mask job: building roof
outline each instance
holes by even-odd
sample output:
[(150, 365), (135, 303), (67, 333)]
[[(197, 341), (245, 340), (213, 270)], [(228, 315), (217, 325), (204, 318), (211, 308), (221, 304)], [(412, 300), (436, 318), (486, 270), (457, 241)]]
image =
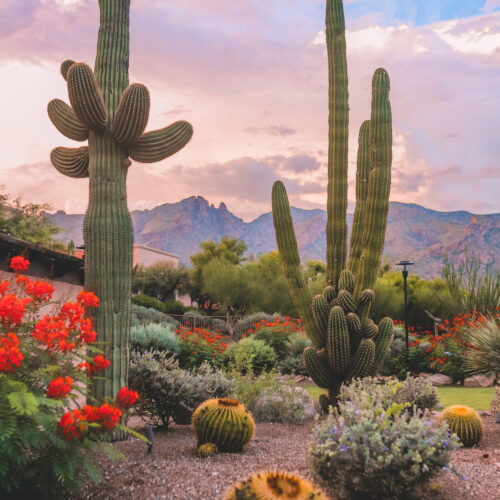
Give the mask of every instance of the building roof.
[(0, 269), (4, 271), (12, 271), (9, 266), (10, 259), (17, 255), (22, 255), (29, 259), (31, 263), (36, 265), (30, 266), (28, 273), (30, 275), (64, 281), (69, 281), (73, 282), (74, 278), (65, 279), (65, 275), (76, 274), (79, 282), (83, 283), (84, 277), (84, 262), (82, 258), (77, 257), (43, 247), (34, 243), (23, 240), (13, 237), (9, 234), (0, 232)]

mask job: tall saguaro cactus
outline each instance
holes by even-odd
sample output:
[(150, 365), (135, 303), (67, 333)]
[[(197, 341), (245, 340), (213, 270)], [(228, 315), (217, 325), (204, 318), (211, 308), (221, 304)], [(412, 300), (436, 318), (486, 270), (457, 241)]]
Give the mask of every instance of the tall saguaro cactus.
[(94, 396), (100, 399), (107, 397), (114, 398), (120, 388), (127, 383), (129, 355), (130, 303), (133, 235), (131, 219), (127, 205), (126, 180), (131, 158), (139, 162), (150, 163), (162, 160), (183, 148), (192, 137), (192, 126), (183, 120), (159, 130), (144, 133), (149, 115), (150, 100), (147, 88), (140, 84), (128, 85), (130, 0), (99, 0), (100, 16), (96, 59), (94, 71), (86, 64), (67, 60), (61, 64), (61, 73), (67, 81), (70, 106), (57, 98), (48, 103), (48, 115), (55, 126), (64, 136), (77, 141), (88, 141), (88, 146), (77, 148), (56, 147), (51, 153), (51, 160), (55, 168), (66, 176), (77, 178), (89, 178), (89, 202), (84, 223), (85, 261), (85, 288), (95, 292), (101, 300), (95, 320), (106, 355), (112, 361), (111, 370), (103, 379), (95, 382), (93, 388)]
[(341, 384), (354, 378), (375, 374), (387, 354), (393, 336), (393, 324), (391, 318), (384, 318), (377, 327), (369, 317), (370, 309), (375, 297), (373, 288), (384, 244), (391, 176), (392, 148), (392, 122), (389, 98), (389, 77), (384, 69), (377, 69), (373, 77), (371, 119), (363, 123), (360, 130), (356, 182), (356, 201), (348, 264), (347, 259), (347, 224), (346, 219), (347, 197), (348, 92), (344, 12), (342, 0), (326, 0), (326, 37), (329, 73), (329, 134), (327, 224), (326, 228), (327, 246), (327, 286), (321, 295), (311, 296), (301, 273), (299, 255), (286, 190), (281, 182), (274, 183), (272, 196), (273, 218), (282, 266), (292, 297), (313, 345), (304, 350), (303, 362), (316, 384), (328, 390), (328, 396), (322, 395), (320, 402), (324, 410), (334, 403)]

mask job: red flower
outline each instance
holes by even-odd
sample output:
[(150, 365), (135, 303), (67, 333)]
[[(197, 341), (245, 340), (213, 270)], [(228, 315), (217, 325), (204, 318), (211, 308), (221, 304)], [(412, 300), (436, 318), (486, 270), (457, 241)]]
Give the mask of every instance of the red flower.
[(100, 407), (96, 407), (88, 405), (84, 407), (84, 412), (88, 421), (92, 423), (100, 423), (106, 430), (110, 430), (114, 427), (116, 423), (119, 423), (122, 412), (121, 410), (112, 406), (107, 403), (103, 403)]
[(32, 282), (28, 281), (26, 285), (26, 293), (32, 297), (34, 301), (47, 301), (51, 299), (54, 291), (54, 287), (50, 284), (43, 281), (38, 281)]
[(32, 333), (33, 337), (44, 343), (49, 350), (59, 350), (63, 352), (71, 351), (76, 345), (74, 342), (69, 342), (66, 340), (68, 336), (68, 331), (64, 322), (60, 319), (46, 315), (40, 320), (38, 322), (35, 326)]
[(80, 327), (80, 333), (78, 339), (80, 343), (88, 343), (86, 344), (92, 343), (96, 340), (97, 332), (92, 330), (91, 320), (88, 318), (81, 320)]
[(65, 413), (60, 420), (58, 425), (62, 430), (64, 437), (68, 441), (72, 438), (78, 438), (85, 429), (86, 427), (85, 422), (87, 418), (86, 414), (78, 409), (76, 409)]
[(32, 302), (30, 298), (19, 299), (12, 294), (10, 294), (5, 296), (0, 299), (0, 322), (6, 325), (16, 325), (21, 323), (25, 311), (26, 305)]
[(0, 337), (0, 372), (8, 372), (13, 371), (19, 367), (21, 362), (24, 358), (19, 349), (19, 345), (20, 343), (18, 337), (13, 333), (8, 333), (7, 337)]
[(16, 256), (11, 259), (10, 266), (16, 273), (19, 272), (23, 272), (27, 270), (29, 266), (29, 261), (23, 257), (21, 256)]
[(51, 398), (58, 399), (64, 399), (71, 390), (71, 387), (73, 383), (73, 378), (68, 376), (66, 377), (59, 377), (51, 381), (48, 386), (47, 392), (47, 396)]
[(120, 390), (116, 398), (116, 401), (119, 407), (127, 408), (133, 405), (139, 396), (136, 391), (130, 390), (126, 387), (120, 388)]
[(89, 292), (81, 291), (77, 297), (78, 302), (86, 307), (98, 307), (99, 303), (99, 299), (98, 298), (93, 292)]
[(5, 294), (9, 289), (9, 282), (6, 280), (2, 282), (0, 282), (0, 297), (4, 296)]
[(104, 370), (105, 369), (109, 366), (110, 366), (111, 362), (103, 357), (103, 355), (98, 355), (93, 358), (92, 367), (93, 374), (94, 373)]

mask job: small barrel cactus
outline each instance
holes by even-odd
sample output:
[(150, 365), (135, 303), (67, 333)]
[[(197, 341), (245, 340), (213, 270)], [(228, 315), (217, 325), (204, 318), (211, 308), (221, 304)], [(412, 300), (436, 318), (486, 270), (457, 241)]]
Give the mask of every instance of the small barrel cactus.
[(249, 411), (238, 400), (225, 398), (216, 398), (204, 402), (194, 412), (192, 418), (192, 422), (195, 433), (198, 440), (198, 446), (207, 443), (215, 443), (220, 451), (229, 452), (237, 452), (242, 450), (244, 445), (248, 443), (253, 436), (255, 426), (254, 421)]
[(253, 475), (232, 487), (226, 496), (225, 500), (239, 500), (248, 499), (271, 500), (283, 500), (287, 499), (302, 500), (328, 500), (328, 497), (317, 487), (302, 477), (279, 471), (271, 471), (269, 472), (261, 472)]
[(475, 410), (469, 407), (461, 405), (453, 405), (446, 408), (441, 414), (439, 418), (440, 422), (445, 420), (449, 427), (452, 433), (456, 433), (463, 445), (469, 447), (479, 444), (483, 436), (483, 424), (481, 418)]
[(201, 458), (205, 458), (210, 457), (218, 453), (218, 448), (216, 444), (212, 443), (207, 443), (200, 445), (198, 448), (198, 456)]

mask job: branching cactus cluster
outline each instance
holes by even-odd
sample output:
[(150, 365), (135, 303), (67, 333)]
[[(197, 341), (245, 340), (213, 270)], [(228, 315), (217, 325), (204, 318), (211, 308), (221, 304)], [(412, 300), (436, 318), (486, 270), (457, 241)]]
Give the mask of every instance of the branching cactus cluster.
[(94, 384), (94, 395), (99, 399), (106, 397), (114, 398), (120, 387), (126, 385), (129, 355), (130, 302), (133, 234), (131, 220), (127, 205), (126, 178), (131, 159), (144, 163), (157, 162), (177, 152), (187, 144), (192, 135), (192, 125), (182, 120), (159, 130), (144, 133), (148, 120), (150, 105), (150, 97), (147, 88), (141, 84), (128, 85), (130, 0), (99, 0), (100, 20), (95, 67), (94, 71), (85, 63), (66, 60), (61, 64), (61, 72), (67, 83), (70, 105), (59, 99), (52, 100), (48, 105), (48, 115), (55, 127), (65, 136), (76, 141), (88, 141), (88, 146), (76, 148), (57, 147), (51, 153), (52, 164), (62, 174), (75, 178), (89, 178), (89, 202), (84, 223), (85, 261), (85, 288), (98, 294), (100, 303), (96, 318), (96, 328), (100, 335), (106, 355), (112, 362), (113, 371)]
[(362, 124), (359, 134), (356, 183), (356, 201), (348, 260), (347, 257), (347, 196), (348, 132), (348, 88), (344, 14), (342, 0), (327, 0), (326, 15), (326, 37), (329, 67), (329, 141), (327, 223), (327, 285), (322, 294), (312, 297), (301, 273), (300, 260), (288, 199), (284, 185), (279, 181), (274, 184), (272, 196), (273, 218), (282, 266), (294, 302), (313, 345), (304, 350), (303, 363), (317, 385), (328, 390), (328, 396), (322, 395), (319, 401), (325, 412), (330, 404), (334, 404), (341, 384), (354, 378), (372, 375), (379, 369), (389, 349), (393, 334), (393, 321), (385, 317), (377, 326), (369, 317), (371, 306), (375, 299), (373, 289), (384, 243), (390, 192), (392, 153), (392, 121), (389, 97), (389, 78), (385, 69), (377, 69), (373, 77), (372, 92), (371, 119)]

